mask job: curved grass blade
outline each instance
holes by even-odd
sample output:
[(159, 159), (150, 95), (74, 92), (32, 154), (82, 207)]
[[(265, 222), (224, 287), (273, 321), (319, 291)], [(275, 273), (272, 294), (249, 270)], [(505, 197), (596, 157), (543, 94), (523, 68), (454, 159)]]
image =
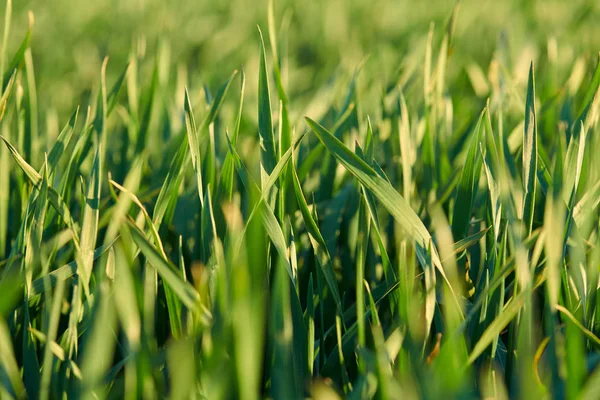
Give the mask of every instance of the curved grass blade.
[(187, 88), (185, 88), (185, 116), (187, 135), (191, 158), (193, 167), (195, 171), (197, 180), (197, 185), (201, 206), (203, 206), (204, 199), (203, 190), (202, 170), (201, 165), (202, 165), (201, 158), (198, 132)]
[[(73, 232), (74, 243), (78, 246), (79, 242), (78, 226), (72, 218), (71, 214), (68, 207), (61, 197), (54, 188), (48, 186), (48, 197), (51, 204)], [(4, 136), (0, 135), (0, 139), (2, 139), (8, 148), (13, 158), (25, 174), (35, 188), (39, 190), (42, 179), (39, 174), (31, 165), (26, 162), (14, 147), (8, 141)]]
[(48, 170), (51, 176), (59, 161), (61, 157), (66, 151), (66, 150), (69, 145), (75, 125), (77, 122), (79, 108), (78, 106), (71, 116), (69, 120), (65, 126), (60, 133), (48, 156)]
[[(253, 180), (249, 172), (229, 140), (230, 153), (234, 156), (234, 164), (237, 172), (241, 179), (243, 184), (250, 193), (254, 193), (259, 200), (255, 207), (260, 216), (265, 230), (280, 256), (284, 261), (291, 279), (293, 280), (294, 276), (287, 252), (287, 246), (285, 241), (285, 237), (273, 210), (267, 202), (263, 200), (263, 194), (268, 191), (262, 191)], [(266, 180), (265, 183), (276, 182), (278, 178), (278, 174), (272, 174), (273, 176)], [(282, 163), (280, 173), (286, 163)], [(241, 237), (239, 242), (241, 245)]]
[(29, 47), (33, 24), (32, 18), (30, 13), (29, 27), (23, 40), (8, 66), (2, 80), (2, 92), (4, 92), (7, 87), (13, 72), (21, 66), (24, 60), (24, 56), (26, 51)]
[(295, 168), (293, 168), (292, 174), (294, 189), (296, 196), (297, 202), (301, 212), (307, 232), (309, 233), (309, 237), (316, 259), (320, 266), (325, 280), (340, 313), (343, 311), (338, 287), (333, 268), (333, 264), (324, 239), (315, 220), (313, 218), (303, 193)]
[(487, 348), (504, 329), (515, 317), (519, 312), (525, 303), (531, 290), (524, 290), (516, 296), (511, 299), (510, 301), (488, 327), (475, 345), (467, 361), (468, 365), (472, 364)]
[(178, 270), (170, 261), (165, 259), (154, 246), (152, 246), (143, 233), (134, 223), (128, 221), (132, 238), (140, 249), (148, 261), (157, 271), (161, 277), (168, 283), (175, 293), (181, 300), (183, 304), (191, 310), (197, 309), (197, 304), (200, 298), (198, 292), (187, 282), (182, 279), (176, 271)]

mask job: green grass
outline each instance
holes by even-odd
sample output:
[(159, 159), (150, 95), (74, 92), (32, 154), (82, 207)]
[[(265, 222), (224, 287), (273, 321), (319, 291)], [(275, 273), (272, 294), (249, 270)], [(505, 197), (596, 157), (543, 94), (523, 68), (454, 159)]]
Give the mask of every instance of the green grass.
[[(172, 36), (162, 27), (149, 31), (147, 43), (115, 17), (114, 32), (125, 34), (100, 43), (116, 43), (115, 59), (98, 61), (92, 86), (84, 78), (65, 84), (61, 72), (79, 69), (67, 58), (54, 67), (54, 61), (75, 39), (62, 34), (76, 28), (90, 36), (97, 28), (112, 29), (104, 8), (140, 23), (175, 15), (188, 27), (190, 2), (165, 10), (152, 3), (139, 14), (110, 2), (90, 10), (91, 19), (77, 22), (77, 14), (64, 16), (64, 30), (48, 24), (49, 10), (39, 3), (40, 26), (24, 16), (22, 4), (6, 3), (0, 65), (0, 398), (336, 399), (459, 398), (549, 398), (595, 399), (600, 388), (600, 217), (600, 173), (598, 127), (600, 112), (600, 57), (593, 36), (598, 7), (594, 2), (543, 7), (524, 2), (482, 13), (469, 1), (453, 8), (435, 2), (386, 34), (370, 24), (387, 12), (392, 16), (407, 5), (359, 1), (330, 7), (270, 1), (258, 15), (241, 13), (239, 1), (198, 5), (200, 10), (210, 10), (207, 27), (222, 41), (206, 39), (201, 55), (190, 37)], [(74, 42), (74, 51), (94, 66), (99, 53), (79, 54), (81, 42)], [(501, 11), (509, 9), (514, 21), (501, 31)]]

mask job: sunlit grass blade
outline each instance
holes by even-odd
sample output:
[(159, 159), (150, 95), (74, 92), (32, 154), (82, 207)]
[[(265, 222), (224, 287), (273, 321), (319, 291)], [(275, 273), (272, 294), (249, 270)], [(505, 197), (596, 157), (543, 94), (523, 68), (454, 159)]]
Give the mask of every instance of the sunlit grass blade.
[[(234, 176), (235, 169), (232, 156), (228, 151), (222, 169), (218, 188), (215, 197), (216, 204), (220, 204), (221, 200), (231, 200), (233, 192)], [(245, 90), (245, 80), (246, 80), (243, 68), (241, 71), (241, 90), (240, 97), (234, 131), (231, 137), (232, 146), (236, 146), (240, 128), (243, 106)]]
[(527, 291), (524, 291), (511, 299), (499, 315), (493, 321), (488, 327), (479, 340), (474, 346), (468, 358), (468, 364), (472, 364), (486, 349), (492, 342), (507, 326), (519, 312), (525, 303), (527, 296)]
[(538, 157), (537, 142), (538, 141), (535, 102), (535, 84), (533, 63), (532, 62), (529, 72), (525, 113), (525, 119), (523, 139), (523, 149), (522, 153), (523, 161), (523, 185), (524, 189), (523, 212), (523, 221), (527, 230), (525, 234), (530, 234), (532, 230), (533, 225), (536, 194), (536, 182)]
[(198, 292), (188, 283), (183, 280), (179, 275), (175, 266), (170, 261), (165, 259), (148, 241), (144, 235), (135, 224), (129, 222), (130, 231), (133, 239), (150, 264), (156, 269), (159, 274), (171, 287), (185, 306), (192, 310), (198, 309), (197, 303), (199, 299)]
[[(3, 71), (2, 88), (3, 93), (7, 87), (14, 70), (20, 67), (23, 62), (25, 53), (29, 47), (29, 44), (32, 32), (33, 24), (33, 14), (29, 14), (29, 26), (21, 43), (18, 49), (14, 55), (11, 61), (8, 65), (5, 71)], [(2, 51), (4, 52), (4, 48)]]
[[(48, 197), (50, 202), (54, 208), (70, 228), (73, 231), (76, 243), (79, 242), (78, 226), (73, 220), (68, 207), (54, 188), (50, 187), (48, 189)], [(42, 182), (42, 178), (36, 170), (31, 165), (26, 162), (15, 148), (4, 137), (0, 135), (0, 139), (2, 139), (8, 148), (13, 158), (21, 169), (23, 171), (34, 187), (39, 188), (39, 186)]]
[(101, 146), (99, 146), (93, 164), (91, 176), (88, 182), (87, 193), (85, 196), (85, 209), (84, 209), (80, 240), (81, 248), (80, 259), (78, 263), (78, 274), (82, 279), (84, 291), (89, 295), (89, 284), (92, 273), (94, 251), (98, 233), (98, 226), (102, 178), (101, 151)]
[(260, 62), (259, 73), (258, 96), (258, 128), (260, 136), (261, 157), (266, 173), (270, 175), (277, 162), (277, 156), (275, 148), (275, 143), (271, 111), (271, 99), (269, 89), (269, 76), (267, 71), (266, 62), (265, 46), (261, 30), (259, 27), (260, 45)]
[(76, 124), (79, 111), (79, 107), (78, 106), (69, 119), (67, 123), (60, 133), (48, 156), (48, 168), (51, 176), (62, 155), (64, 155), (69, 145), (72, 135), (74, 129)]

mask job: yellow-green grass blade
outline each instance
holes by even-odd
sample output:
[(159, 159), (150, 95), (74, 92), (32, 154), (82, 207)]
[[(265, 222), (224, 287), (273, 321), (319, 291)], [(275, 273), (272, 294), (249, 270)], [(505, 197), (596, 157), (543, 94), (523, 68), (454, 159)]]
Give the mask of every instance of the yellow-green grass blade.
[(523, 138), (523, 149), (522, 153), (523, 163), (523, 186), (524, 190), (523, 209), (523, 220), (526, 230), (526, 235), (530, 234), (533, 227), (534, 213), (536, 194), (536, 183), (538, 156), (538, 140), (536, 116), (535, 101), (535, 84), (533, 62), (530, 66), (525, 111), (525, 118)]
[(260, 139), (261, 155), (262, 162), (266, 173), (270, 175), (277, 162), (277, 154), (275, 148), (275, 143), (271, 111), (271, 99), (269, 89), (269, 76), (267, 70), (265, 48), (262, 32), (259, 27), (260, 45), (260, 61), (259, 72), (258, 95), (258, 127)]

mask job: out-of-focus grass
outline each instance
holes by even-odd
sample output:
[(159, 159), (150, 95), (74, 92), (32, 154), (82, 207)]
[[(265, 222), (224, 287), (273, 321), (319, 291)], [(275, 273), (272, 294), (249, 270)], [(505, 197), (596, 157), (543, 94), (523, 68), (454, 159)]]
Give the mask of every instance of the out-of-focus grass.
[(596, 159), (600, 93), (598, 5), (594, 2), (393, 2), (389, 1), (275, 2), (110, 1), (90, 3), (66, 1), (6, 3), (0, 63), (0, 335), (0, 398), (319, 398), (595, 398), (600, 385), (598, 323), (600, 166)]

